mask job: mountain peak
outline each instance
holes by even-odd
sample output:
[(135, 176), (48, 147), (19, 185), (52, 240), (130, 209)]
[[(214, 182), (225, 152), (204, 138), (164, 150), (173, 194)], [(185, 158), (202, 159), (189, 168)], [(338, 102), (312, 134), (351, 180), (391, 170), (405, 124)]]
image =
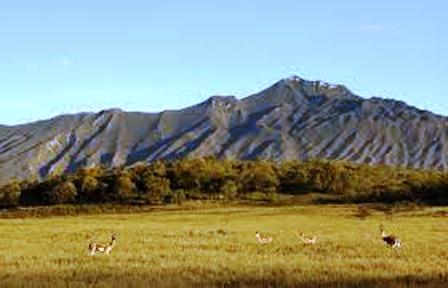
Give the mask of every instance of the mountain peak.
[(107, 108), (109, 109), (104, 109), (98, 112), (98, 114), (103, 114), (107, 113), (107, 114), (111, 113), (110, 114), (122, 113), (125, 112), (121, 109), (119, 108)]
[(243, 102), (257, 110), (257, 108), (263, 109), (268, 106), (276, 106), (284, 104), (304, 106), (312, 105), (315, 108), (317, 104), (321, 104), (330, 99), (353, 100), (359, 100), (363, 99), (353, 93), (343, 85), (336, 84), (332, 84), (319, 80), (315, 81), (307, 80), (296, 75), (294, 75), (282, 79), (266, 89), (243, 99)]
[(346, 86), (339, 84), (335, 84), (327, 82), (320, 80), (308, 80), (301, 77), (297, 75), (293, 75), (283, 79), (279, 82), (293, 89), (299, 89), (306, 94), (314, 96), (315, 95), (324, 95), (330, 97), (341, 97), (345, 98), (350, 97), (356, 97)]
[(205, 101), (208, 103), (231, 103), (237, 101), (236, 97), (234, 96), (227, 96), (215, 95), (210, 97)]

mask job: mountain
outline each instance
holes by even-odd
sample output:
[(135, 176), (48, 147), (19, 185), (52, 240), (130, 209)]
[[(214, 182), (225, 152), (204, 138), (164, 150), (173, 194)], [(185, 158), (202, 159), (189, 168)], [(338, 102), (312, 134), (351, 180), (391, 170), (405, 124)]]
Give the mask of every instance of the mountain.
[(414, 108), (400, 101), (377, 98), (364, 99), (354, 94), (343, 85), (333, 85), (320, 81), (310, 81), (294, 76), (278, 82), (263, 91), (240, 100), (232, 96), (214, 96), (199, 104), (180, 110), (155, 113), (125, 112), (117, 109), (91, 113), (59, 116), (48, 120), (17, 126), (0, 126), (0, 183), (16, 177), (23, 178), (35, 175), (42, 178), (52, 172), (73, 171), (78, 167), (103, 164), (107, 166), (130, 165), (138, 161), (149, 161), (157, 159), (173, 159), (186, 156), (201, 156), (212, 155), (222, 158), (255, 159), (260, 157), (279, 160), (316, 158), (333, 159), (343, 159), (360, 163), (399, 165), (420, 168), (446, 169), (448, 165), (448, 118)]

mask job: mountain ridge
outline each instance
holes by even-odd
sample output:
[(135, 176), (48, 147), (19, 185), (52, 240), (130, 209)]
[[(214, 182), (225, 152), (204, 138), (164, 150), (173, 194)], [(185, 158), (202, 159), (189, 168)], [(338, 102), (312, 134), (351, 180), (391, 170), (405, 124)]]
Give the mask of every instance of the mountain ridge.
[(448, 165), (448, 118), (409, 105), (402, 101), (377, 97), (363, 98), (355, 94), (343, 85), (335, 85), (320, 81), (308, 81), (295, 75), (281, 80), (261, 91), (241, 99), (231, 96), (213, 96), (197, 104), (177, 110), (166, 110), (158, 113), (140, 112), (127, 112), (116, 108), (93, 112), (60, 115), (49, 119), (13, 126), (0, 125), (0, 182), (33, 176), (44, 177), (48, 174), (73, 171), (79, 167), (96, 165), (115, 166), (128, 166), (140, 161), (152, 161), (158, 159), (174, 159), (187, 156), (215, 156), (220, 158), (247, 159), (265, 158), (279, 160), (320, 158), (349, 160), (360, 163), (395, 165), (428, 169), (446, 169)]

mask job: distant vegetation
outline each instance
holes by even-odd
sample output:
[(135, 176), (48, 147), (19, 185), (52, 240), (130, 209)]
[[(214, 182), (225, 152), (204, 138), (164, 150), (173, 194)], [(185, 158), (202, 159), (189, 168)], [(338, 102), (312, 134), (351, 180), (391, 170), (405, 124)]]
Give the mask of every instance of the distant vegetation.
[(13, 181), (0, 188), (0, 206), (5, 207), (62, 204), (68, 203), (79, 204), (102, 203), (147, 204), (179, 203), (185, 200), (210, 199), (226, 201), (236, 199), (244, 199), (274, 201), (279, 194), (300, 195), (311, 193), (317, 196), (314, 202), (351, 203), (378, 202), (388, 203), (409, 202), (425, 204), (448, 204), (448, 173), (441, 171), (416, 170), (397, 167), (361, 165), (338, 161), (324, 161), (316, 160), (303, 162), (295, 161), (279, 163), (265, 160), (251, 161), (242, 161), (220, 160), (213, 158), (189, 158), (170, 162), (157, 161), (148, 164), (143, 163), (127, 168), (118, 168), (107, 170), (101, 167), (83, 168), (73, 174), (51, 175), (42, 181), (33, 180)]

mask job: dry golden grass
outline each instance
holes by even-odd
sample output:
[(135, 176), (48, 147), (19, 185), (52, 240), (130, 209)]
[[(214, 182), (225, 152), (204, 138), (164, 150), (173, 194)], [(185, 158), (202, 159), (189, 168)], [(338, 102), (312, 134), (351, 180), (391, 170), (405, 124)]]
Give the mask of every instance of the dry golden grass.
[[(205, 207), (200, 209), (172, 210), (135, 214), (108, 214), (45, 218), (5, 219), (0, 220), (0, 286), (29, 287), (118, 287), (129, 286), (136, 287), (235, 286), (240, 287), (253, 286), (271, 287), (275, 286), (382, 287), (410, 287), (422, 285), (434, 287), (448, 286), (448, 263), (447, 218), (434, 216), (436, 211), (442, 208), (426, 208), (422, 210), (397, 213), (386, 218), (384, 213), (374, 211), (363, 220), (356, 216), (357, 206), (298, 206), (291, 207)], [(117, 233), (117, 245), (110, 255), (88, 256), (88, 243), (92, 240), (108, 241), (111, 230)], [(378, 227), (382, 222), (387, 230), (400, 236), (403, 246), (399, 252), (384, 246), (379, 237)], [(304, 245), (298, 238), (298, 231), (319, 236), (316, 245)], [(262, 245), (256, 242), (254, 234), (257, 230), (274, 237), (273, 243)]]

